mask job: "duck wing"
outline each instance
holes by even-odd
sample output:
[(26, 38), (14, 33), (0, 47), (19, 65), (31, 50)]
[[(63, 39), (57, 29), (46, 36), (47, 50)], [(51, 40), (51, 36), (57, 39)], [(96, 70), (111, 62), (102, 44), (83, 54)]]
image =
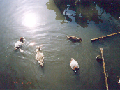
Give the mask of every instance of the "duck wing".
[(76, 65), (79, 69), (79, 66), (77, 62), (78, 61), (72, 60), (70, 64), (70, 67), (73, 69)]
[(15, 42), (15, 47), (19, 47), (22, 46), (22, 42), (18, 41), (17, 42), (16, 44)]

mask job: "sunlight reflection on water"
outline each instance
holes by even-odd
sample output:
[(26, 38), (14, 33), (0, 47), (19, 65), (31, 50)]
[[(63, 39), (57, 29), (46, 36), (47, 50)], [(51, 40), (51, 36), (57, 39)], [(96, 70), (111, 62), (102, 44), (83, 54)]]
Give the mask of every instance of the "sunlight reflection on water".
[(37, 14), (33, 13), (26, 13), (23, 15), (22, 22), (22, 23), (24, 26), (32, 28), (37, 26), (37, 21), (38, 23), (37, 18)]
[(35, 44), (36, 43), (32, 42), (28, 45), (32, 46), (35, 45)]

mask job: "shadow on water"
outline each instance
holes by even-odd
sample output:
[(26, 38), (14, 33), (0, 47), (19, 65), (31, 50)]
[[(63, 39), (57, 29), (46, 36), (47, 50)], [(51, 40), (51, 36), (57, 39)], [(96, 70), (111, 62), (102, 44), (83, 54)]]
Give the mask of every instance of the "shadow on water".
[(96, 23), (94, 24), (99, 24), (101, 22), (102, 24), (103, 20), (99, 17), (102, 15), (98, 15), (98, 10), (96, 10), (96, 4), (92, 2), (88, 2), (86, 5), (86, 2), (82, 2), (84, 3), (77, 4), (76, 7), (76, 13), (75, 20), (79, 25), (83, 27), (87, 27), (90, 21), (94, 21)]
[[(87, 2), (83, 2), (79, 4), (75, 5), (70, 5), (72, 4), (68, 2), (67, 4), (67, 2), (63, 3), (63, 2), (57, 6), (59, 9), (61, 13), (64, 17), (64, 18), (60, 20), (64, 20), (61, 22), (62, 24), (67, 22), (64, 21), (66, 20), (70, 22), (75, 22), (80, 25), (80, 26), (84, 28), (87, 27), (88, 27), (89, 22), (92, 21), (93, 21), (97, 24), (99, 24), (100, 21), (101, 23), (104, 22), (100, 19), (100, 15), (98, 15), (98, 10), (96, 10), (96, 4), (92, 2), (86, 3)], [(49, 6), (51, 6), (55, 4), (53, 1), (54, 0), (50, 0), (48, 4), (47, 2), (47, 5), (48, 9), (53, 10), (55, 11), (57, 16), (56, 15), (56, 20), (57, 20), (61, 19), (58, 17), (61, 17), (60, 14), (59, 15), (55, 8), (49, 8)]]
[(105, 2), (107, 1), (101, 1), (97, 2), (97, 5), (105, 10), (106, 13), (111, 13), (109, 14), (115, 18), (115, 19), (119, 19), (120, 15), (120, 1), (118, 0), (114, 1), (110, 0), (109, 1)]
[[(62, 1), (58, 0), (49, 0), (49, 2), (47, 4), (47, 8), (50, 10), (54, 10), (56, 13), (56, 20), (62, 20), (61, 24), (62, 23), (75, 22), (80, 25), (80, 26), (84, 28), (87, 27), (88, 27), (88, 25), (90, 22), (91, 21), (95, 22), (95, 24), (103, 23), (103, 19), (100, 17), (102, 16), (104, 12), (108, 13), (117, 20), (119, 19), (120, 14), (119, 10), (120, 11), (119, 5), (120, 7), (120, 2), (116, 1), (116, 2), (111, 1), (111, 2), (102, 1), (92, 0), (92, 2), (82, 0), (75, 4), (74, 1), (74, 0), (72, 1), (68, 0), (71, 2), (65, 1), (67, 2), (60, 0)], [(96, 8), (97, 5), (101, 8), (105, 9), (103, 10), (104, 11), (99, 14), (97, 9)], [(53, 7), (56, 5), (60, 11), (60, 13), (58, 12), (56, 8)], [(117, 28), (120, 28), (120, 26), (118, 27), (117, 25)]]
[[(107, 29), (105, 31), (109, 32), (107, 31), (114, 32), (119, 32), (120, 28), (120, 23), (119, 25), (120, 21), (119, 19), (120, 15), (120, 1), (116, 0), (115, 1), (111, 0), (107, 1), (102, 0), (100, 1), (96, 1), (97, 5), (99, 6), (102, 11), (101, 16), (104, 12), (105, 13), (109, 16), (110, 13), (109, 21), (108, 19), (108, 21), (104, 21), (105, 24), (104, 25), (103, 26)], [(104, 26), (107, 26), (106, 24), (108, 24), (109, 27), (110, 25), (110, 28), (106, 27)], [(114, 30), (110, 30), (111, 27), (113, 29)]]

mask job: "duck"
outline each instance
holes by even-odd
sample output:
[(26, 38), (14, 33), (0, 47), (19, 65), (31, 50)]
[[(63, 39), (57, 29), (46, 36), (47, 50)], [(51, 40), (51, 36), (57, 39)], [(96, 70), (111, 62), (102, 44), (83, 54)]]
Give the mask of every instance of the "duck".
[(40, 46), (36, 46), (36, 53), (37, 51), (36, 55), (36, 59), (40, 65), (42, 68), (43, 66), (44, 60), (44, 56), (42, 50)]
[(119, 86), (120, 84), (120, 77), (118, 76), (117, 75), (118, 81)]
[(102, 55), (98, 55), (97, 54), (96, 59), (98, 62), (102, 62), (103, 60), (101, 56)]
[(120, 77), (118, 83), (120, 84)]
[(75, 36), (66, 36), (67, 38), (68, 39), (72, 41), (73, 42), (81, 42), (82, 40), (82, 38), (79, 38)]
[(76, 74), (77, 70), (79, 70), (79, 66), (76, 60), (72, 58), (71, 57), (70, 66), (71, 68)]
[(24, 37), (21, 37), (20, 40), (15, 43), (15, 50), (20, 49), (21, 53), (22, 52), (24, 51), (21, 49), (25, 39)]

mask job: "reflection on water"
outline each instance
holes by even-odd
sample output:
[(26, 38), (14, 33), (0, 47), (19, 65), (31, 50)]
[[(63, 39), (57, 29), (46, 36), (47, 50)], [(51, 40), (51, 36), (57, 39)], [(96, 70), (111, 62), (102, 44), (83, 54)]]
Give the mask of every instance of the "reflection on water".
[(111, 13), (109, 14), (115, 18), (115, 19), (119, 19), (120, 15), (120, 1), (116, 0), (117, 1), (112, 1), (112, 0), (108, 2), (107, 2), (103, 0), (104, 1), (98, 2), (97, 1), (98, 6), (104, 9), (106, 13)]
[(101, 19), (101, 15), (98, 15), (98, 10), (96, 8), (96, 4), (94, 3), (89, 3), (87, 4), (80, 4), (76, 6), (77, 8), (76, 7), (76, 12), (75, 21), (80, 25), (83, 27), (87, 27), (90, 21), (94, 21), (96, 23), (94, 24), (99, 24), (101, 22), (102, 24), (103, 20)]
[(22, 20), (22, 24), (25, 26), (30, 27), (36, 27), (37, 25), (37, 17), (35, 13), (25, 13), (23, 16)]
[[(98, 11), (97, 7), (100, 8), (96, 5), (98, 5), (101, 7), (105, 7), (103, 8), (107, 11), (105, 12), (109, 12), (111, 15), (116, 17), (117, 15), (117, 20), (120, 15), (119, 10), (120, 12), (119, 7), (115, 7), (118, 6), (120, 5), (120, 4), (117, 3), (120, 3), (120, 2), (103, 2), (105, 1), (99, 2), (100, 1), (96, 2), (98, 1), (91, 2), (85, 1), (87, 2), (81, 1), (79, 2), (75, 5), (74, 5), (69, 2), (67, 3), (68, 2), (64, 2), (58, 3), (57, 0), (49, 0), (49, 4), (48, 2), (47, 5), (48, 9), (53, 10), (55, 11), (57, 16), (56, 15), (56, 20), (64, 20), (60, 23), (67, 23), (67, 21), (71, 22), (75, 22), (80, 25), (80, 26), (84, 28), (84, 27), (88, 27), (89, 22), (94, 21), (95, 23), (96, 24), (103, 23), (103, 21), (101, 17), (104, 12), (104, 11), (105, 10), (101, 11), (102, 9), (99, 11), (102, 13), (98, 13)], [(59, 9), (61, 13), (60, 15), (59, 12), (52, 6), (55, 6), (54, 3), (55, 5), (54, 1), (55, 1), (57, 6)], [(62, 17), (62, 15), (65, 17), (61, 18), (59, 17)]]
[[(94, 24), (99, 24), (101, 22), (102, 24), (103, 20), (99, 17), (102, 15), (98, 15), (98, 10), (96, 10), (96, 3), (92, 2), (92, 3), (83, 4), (85, 3), (77, 4), (76, 6), (72, 6), (66, 3), (59, 4), (62, 6), (58, 6), (59, 9), (61, 13), (64, 17), (65, 18), (60, 20), (64, 20), (60, 23), (66, 23), (65, 20), (69, 21), (70, 22), (75, 22), (81, 26), (82, 27), (88, 27), (88, 25), (90, 21), (94, 21), (96, 23)], [(56, 18), (58, 21), (57, 17), (62, 17), (59, 15), (61, 14), (57, 14), (59, 12), (56, 11), (57, 10), (53, 8), (49, 8), (49, 5), (52, 5), (50, 6), (54, 5), (54, 2), (50, 0), (49, 4), (47, 4), (49, 10), (50, 9), (51, 9), (55, 11), (56, 12), (56, 16), (57, 15)]]
[(33, 42), (28, 45), (32, 46), (36, 44), (35, 43)]

